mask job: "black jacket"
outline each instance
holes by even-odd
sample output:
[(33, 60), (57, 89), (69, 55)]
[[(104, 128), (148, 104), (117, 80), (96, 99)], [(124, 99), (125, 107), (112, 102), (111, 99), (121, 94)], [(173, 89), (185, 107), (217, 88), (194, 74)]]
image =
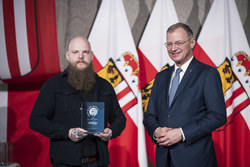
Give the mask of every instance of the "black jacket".
[[(58, 163), (62, 163), (70, 165), (80, 165), (83, 156), (82, 153), (84, 146), (81, 141), (76, 143), (71, 141), (68, 137), (68, 133), (70, 128), (80, 127), (81, 121), (80, 116), (81, 98), (78, 91), (77, 91), (67, 82), (67, 73), (66, 70), (64, 72), (53, 77), (46, 81), (41, 90), (36, 101), (30, 116), (29, 125), (30, 128), (50, 138), (50, 155), (51, 161)], [(114, 90), (110, 83), (96, 74), (96, 83), (94, 86), (94, 94), (97, 94), (98, 101), (105, 103), (105, 107), (104, 128), (109, 127), (112, 131), (112, 138), (119, 136), (125, 127), (126, 119), (120, 107)], [(108, 141), (103, 141), (97, 138), (97, 144), (99, 152), (101, 165), (108, 165), (109, 163)]]

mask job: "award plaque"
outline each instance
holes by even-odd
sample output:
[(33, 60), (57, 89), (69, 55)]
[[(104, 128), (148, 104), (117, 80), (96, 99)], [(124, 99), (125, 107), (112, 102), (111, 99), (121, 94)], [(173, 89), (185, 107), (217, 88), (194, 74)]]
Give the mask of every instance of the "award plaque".
[(87, 114), (80, 114), (82, 115), (81, 122), (82, 128), (83, 128), (89, 132), (87, 132), (88, 134), (103, 133), (104, 129), (104, 102), (86, 102), (85, 105), (85, 113)]

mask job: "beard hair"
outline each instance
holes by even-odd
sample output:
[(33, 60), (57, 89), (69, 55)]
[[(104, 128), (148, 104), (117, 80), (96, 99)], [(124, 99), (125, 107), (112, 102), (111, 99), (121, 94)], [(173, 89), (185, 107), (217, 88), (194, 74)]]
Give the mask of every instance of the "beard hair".
[(70, 64), (69, 65), (67, 68), (67, 72), (68, 81), (72, 87), (79, 91), (83, 91), (90, 92), (93, 88), (93, 87), (96, 82), (95, 74), (92, 62), (84, 69), (81, 69), (81, 70), (74, 66)]

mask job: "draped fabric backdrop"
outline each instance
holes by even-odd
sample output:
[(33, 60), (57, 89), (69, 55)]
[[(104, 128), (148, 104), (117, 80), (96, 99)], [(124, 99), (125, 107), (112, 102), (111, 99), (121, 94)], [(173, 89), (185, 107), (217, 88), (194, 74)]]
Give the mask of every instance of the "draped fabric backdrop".
[[(231, 167), (235, 166), (244, 167), (250, 166), (250, 161), (248, 157), (250, 148), (250, 132), (249, 128), (250, 116), (249, 102), (250, 64), (249, 52), (250, 32), (250, 2), (246, 0), (129, 0), (0, 0), (0, 113), (0, 142), (11, 142), (13, 154), (12, 160), (25, 167), (45, 167), (51, 166), (49, 159), (49, 139), (28, 128), (28, 119), (34, 103), (41, 87), (45, 80), (63, 71), (67, 65), (65, 54), (69, 41), (75, 36), (81, 35), (91, 39), (95, 56), (94, 63), (96, 72), (108, 80), (114, 77), (120, 78), (119, 82), (112, 83), (128, 120), (127, 127), (121, 137), (111, 142), (109, 147), (111, 152), (111, 166), (128, 166), (135, 167), (154, 166), (154, 147), (142, 125), (142, 115), (146, 108), (148, 99), (155, 74), (174, 63), (168, 58), (164, 45), (167, 27), (173, 23), (180, 21), (190, 25), (198, 39), (198, 43), (195, 49), (194, 54), (198, 59), (217, 68), (221, 74), (227, 107), (228, 123), (213, 133), (217, 155), (220, 167)], [(112, 67), (112, 73), (107, 67)], [(104, 1), (107, 5), (104, 9)], [(99, 19), (102, 23), (96, 23)]]

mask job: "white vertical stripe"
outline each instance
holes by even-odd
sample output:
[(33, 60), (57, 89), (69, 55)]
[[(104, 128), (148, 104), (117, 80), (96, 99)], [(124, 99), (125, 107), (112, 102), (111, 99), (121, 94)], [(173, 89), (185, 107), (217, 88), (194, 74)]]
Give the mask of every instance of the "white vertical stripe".
[(178, 22), (178, 17), (172, 0), (157, 0), (153, 9), (150, 17), (142, 37), (140, 43), (139, 42), (139, 47), (142, 52), (147, 58), (154, 67), (159, 71), (160, 71), (162, 67), (168, 63), (171, 65), (174, 63), (169, 57), (167, 51), (167, 50), (164, 44), (166, 41), (166, 32), (167, 28), (173, 24)]
[(120, 57), (126, 52), (130, 52), (134, 55), (137, 60), (138, 58), (137, 53), (134, 42), (128, 22), (127, 17), (122, 0), (103, 0), (100, 7), (89, 37), (89, 40), (96, 57), (102, 66), (106, 65), (110, 57), (116, 60)]
[(3, 143), (7, 141), (7, 100), (8, 96), (7, 85), (0, 84), (0, 100), (1, 98), (0, 103), (0, 142), (4, 142)]
[(30, 63), (28, 46), (27, 33), (26, 21), (25, 4), (25, 0), (14, 0), (14, 8), (15, 24), (16, 38), (17, 48), (18, 58), (21, 75), (24, 75), (31, 71)]
[(3, 7), (2, 0), (0, 0), (0, 79), (6, 79), (11, 78), (10, 72), (9, 69), (7, 55), (6, 48), (5, 37), (4, 26), (3, 11)]
[(141, 123), (143, 119), (143, 115), (142, 102), (141, 92), (138, 92), (137, 98), (138, 100), (136, 113), (137, 115), (137, 117), (138, 121), (137, 119), (138, 135), (138, 148), (139, 152), (138, 153), (138, 157), (140, 164), (140, 166), (144, 165), (145, 167), (148, 166), (146, 162), (143, 161), (147, 160), (145, 158), (145, 154), (141, 154), (147, 152), (146, 149), (146, 143), (141, 141), (145, 141), (145, 132), (144, 125)]

